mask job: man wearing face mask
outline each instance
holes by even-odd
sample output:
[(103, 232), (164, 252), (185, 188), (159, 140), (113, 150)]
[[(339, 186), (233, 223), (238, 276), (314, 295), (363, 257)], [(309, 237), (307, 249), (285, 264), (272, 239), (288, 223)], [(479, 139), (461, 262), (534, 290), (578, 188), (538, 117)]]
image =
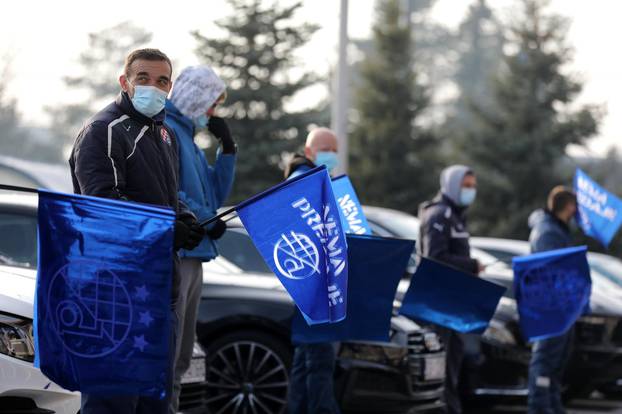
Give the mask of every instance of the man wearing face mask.
[[(123, 74), (118, 78), (122, 91), (114, 102), (88, 120), (78, 134), (69, 161), (75, 193), (114, 199), (169, 207), (178, 212), (175, 224), (174, 248), (191, 250), (199, 244), (204, 235), (204, 230), (199, 226), (195, 216), (178, 199), (177, 148), (173, 131), (162, 124), (165, 116), (164, 106), (166, 97), (171, 87), (172, 66), (168, 56), (156, 49), (139, 49), (127, 55)], [(81, 414), (126, 414), (167, 413), (172, 390), (168, 389), (164, 399), (130, 396), (82, 394)], [(176, 317), (173, 311), (179, 285), (178, 258), (175, 253), (172, 276), (171, 319), (171, 349), (174, 349)], [(174, 359), (171, 354), (168, 376), (171, 383)]]
[[(570, 354), (573, 337), (572, 327), (568, 332), (557, 337), (536, 341), (532, 349), (532, 355), (529, 368), (528, 414), (565, 414), (561, 394), (563, 373)], [(547, 208), (534, 211), (529, 218), (528, 223), (531, 228), (529, 240), (532, 253), (564, 248), (572, 246), (569, 224), (575, 215), (577, 210), (576, 195), (572, 190), (562, 186), (557, 186), (550, 191), (547, 202)]]
[[(213, 217), (229, 195), (233, 183), (234, 175), (236, 146), (225, 121), (213, 115), (215, 107), (225, 100), (225, 84), (209, 66), (186, 67), (175, 80), (170, 96), (166, 103), (166, 117), (165, 124), (173, 129), (177, 138), (179, 157), (179, 197), (192, 211), (201, 222)], [(173, 394), (169, 413), (176, 414), (179, 404), (179, 396), (181, 389), (181, 378), (190, 366), (194, 344), (198, 309), (201, 296), (203, 278), (202, 263), (214, 259), (218, 254), (216, 242), (225, 232), (227, 226), (221, 219), (208, 227), (206, 236), (195, 250), (181, 250), (181, 281), (176, 308), (179, 326), (178, 333)], [(209, 164), (204, 153), (194, 142), (194, 136), (200, 130), (207, 130), (219, 140), (220, 144), (214, 166)]]
[(304, 155), (296, 154), (285, 169), (285, 178), (293, 178), (317, 166), (325, 165), (329, 172), (335, 169), (338, 165), (337, 150), (337, 137), (329, 128), (315, 128), (308, 134), (305, 145), (304, 151)]
[[(459, 269), (465, 272), (476, 275), (484, 269), (477, 260), (470, 257), (469, 234), (467, 228), (465, 213), (468, 207), (475, 201), (477, 181), (474, 173), (469, 167), (461, 165), (453, 165), (442, 171), (440, 179), (440, 192), (433, 200), (423, 203), (419, 208), (420, 230), (420, 235), (417, 247), (420, 255), (434, 259)], [(446, 354), (446, 372), (444, 396), (447, 412), (453, 414), (462, 413), (459, 384), (464, 357), (465, 339), (455, 331), (443, 328), (438, 328), (444, 339)]]
[[(338, 414), (340, 411), (334, 395), (335, 344), (331, 343), (314, 343), (312, 344), (294, 344), (295, 348), (290, 377), (290, 385), (288, 395), (288, 413), (293, 414)], [(337, 137), (329, 128), (315, 128), (308, 134), (304, 150), (304, 156), (296, 155), (285, 168), (285, 178), (290, 179), (300, 175), (320, 165), (325, 165), (329, 172), (337, 166)]]

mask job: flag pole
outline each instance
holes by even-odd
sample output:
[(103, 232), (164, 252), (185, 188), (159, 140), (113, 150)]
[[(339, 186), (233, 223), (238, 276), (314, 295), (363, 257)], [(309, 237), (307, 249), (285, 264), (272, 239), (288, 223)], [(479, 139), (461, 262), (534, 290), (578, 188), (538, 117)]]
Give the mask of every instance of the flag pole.
[(21, 192), (32, 193), (38, 194), (39, 191), (37, 189), (33, 188), (4, 184), (0, 184), (0, 190), (13, 191)]

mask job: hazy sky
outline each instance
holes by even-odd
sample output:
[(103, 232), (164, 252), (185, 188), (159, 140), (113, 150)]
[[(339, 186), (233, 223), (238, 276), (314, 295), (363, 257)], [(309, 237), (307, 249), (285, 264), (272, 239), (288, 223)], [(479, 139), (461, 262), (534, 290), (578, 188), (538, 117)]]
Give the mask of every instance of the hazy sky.
[[(76, 67), (77, 57), (88, 44), (87, 34), (112, 26), (124, 20), (129, 20), (154, 33), (152, 45), (161, 49), (178, 62), (179, 67), (197, 63), (193, 54), (195, 43), (189, 34), (190, 30), (200, 29), (203, 34), (214, 35), (218, 33), (213, 23), (230, 11), (225, 1), (219, 0), (165, 2), (127, 1), (111, 0), (95, 3), (63, 0), (47, 1), (23, 1), (3, 3), (3, 23), (0, 27), (0, 53), (10, 51), (13, 56), (13, 79), (9, 87), (10, 93), (18, 99), (20, 111), (26, 121), (35, 124), (46, 123), (43, 107), (68, 100), (61, 78)], [(622, 2), (614, 0), (553, 0), (551, 9), (573, 19), (568, 39), (576, 51), (574, 64), (567, 69), (580, 75), (585, 82), (585, 89), (580, 98), (581, 103), (606, 104), (607, 113), (599, 136), (589, 143), (590, 153), (601, 154), (612, 144), (622, 149), (622, 95), (622, 58), (619, 53), (622, 28), (620, 21)], [(322, 26), (309, 45), (300, 54), (301, 64), (324, 74), (335, 61), (339, 2), (335, 0), (306, 0), (298, 17)], [(361, 37), (369, 35), (373, 17), (374, 0), (350, 0), (350, 36)], [(438, 0), (433, 11), (433, 18), (450, 26), (457, 26), (471, 0)], [(489, 0), (489, 4), (499, 11), (501, 18), (509, 17), (516, 2), (511, 0)]]

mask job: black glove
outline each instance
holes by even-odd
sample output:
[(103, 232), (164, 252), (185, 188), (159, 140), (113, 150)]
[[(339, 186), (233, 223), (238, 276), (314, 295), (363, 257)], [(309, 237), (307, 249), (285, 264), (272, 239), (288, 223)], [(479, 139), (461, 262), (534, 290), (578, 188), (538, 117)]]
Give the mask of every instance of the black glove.
[(232, 138), (229, 128), (223, 118), (213, 116), (209, 118), (208, 127), (209, 132), (213, 134), (217, 138), (221, 141), (224, 154), (234, 154), (236, 151), (236, 147), (235, 143)]
[(184, 220), (178, 219), (175, 224), (174, 247), (176, 251), (182, 248), (188, 250), (192, 250), (200, 244), (205, 234), (204, 228), (198, 224), (195, 219), (193, 222), (187, 222), (190, 220)]
[(225, 232), (227, 228), (226, 222), (220, 219), (217, 219), (207, 231), (206, 234), (213, 240), (217, 240), (222, 237), (222, 236)]

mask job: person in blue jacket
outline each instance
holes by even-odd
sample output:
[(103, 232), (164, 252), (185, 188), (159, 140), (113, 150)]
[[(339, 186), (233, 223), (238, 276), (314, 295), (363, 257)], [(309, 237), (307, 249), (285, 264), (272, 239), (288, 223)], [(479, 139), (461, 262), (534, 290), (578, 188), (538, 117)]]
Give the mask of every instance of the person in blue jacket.
[[(566, 364), (570, 356), (573, 339), (573, 328), (565, 333), (556, 337), (536, 341), (532, 349), (532, 355), (529, 367), (529, 381), (528, 414), (565, 414), (561, 395), (563, 374)], [(557, 186), (550, 191), (547, 202), (547, 208), (534, 211), (530, 216), (528, 223), (531, 228), (529, 240), (532, 253), (547, 251), (571, 247), (573, 244), (569, 224), (577, 212), (577, 202), (575, 193), (571, 189), (561, 186)]]
[[(200, 222), (215, 216), (229, 195), (233, 184), (236, 156), (236, 147), (228, 127), (224, 119), (214, 116), (215, 107), (224, 101), (226, 95), (224, 83), (209, 66), (186, 67), (176, 79), (166, 104), (166, 115), (165, 124), (173, 129), (177, 137), (179, 160), (179, 198), (193, 212)], [(175, 414), (178, 408), (181, 378), (190, 366), (195, 338), (195, 329), (203, 279), (202, 263), (214, 259), (218, 254), (216, 240), (221, 237), (226, 229), (226, 224), (219, 219), (206, 228), (206, 235), (197, 248), (191, 251), (181, 250), (181, 279), (176, 311), (179, 323), (177, 340), (175, 372), (172, 396), (169, 413)], [(206, 129), (220, 141), (214, 166), (209, 164), (204, 153), (196, 144), (194, 138), (197, 132)]]

